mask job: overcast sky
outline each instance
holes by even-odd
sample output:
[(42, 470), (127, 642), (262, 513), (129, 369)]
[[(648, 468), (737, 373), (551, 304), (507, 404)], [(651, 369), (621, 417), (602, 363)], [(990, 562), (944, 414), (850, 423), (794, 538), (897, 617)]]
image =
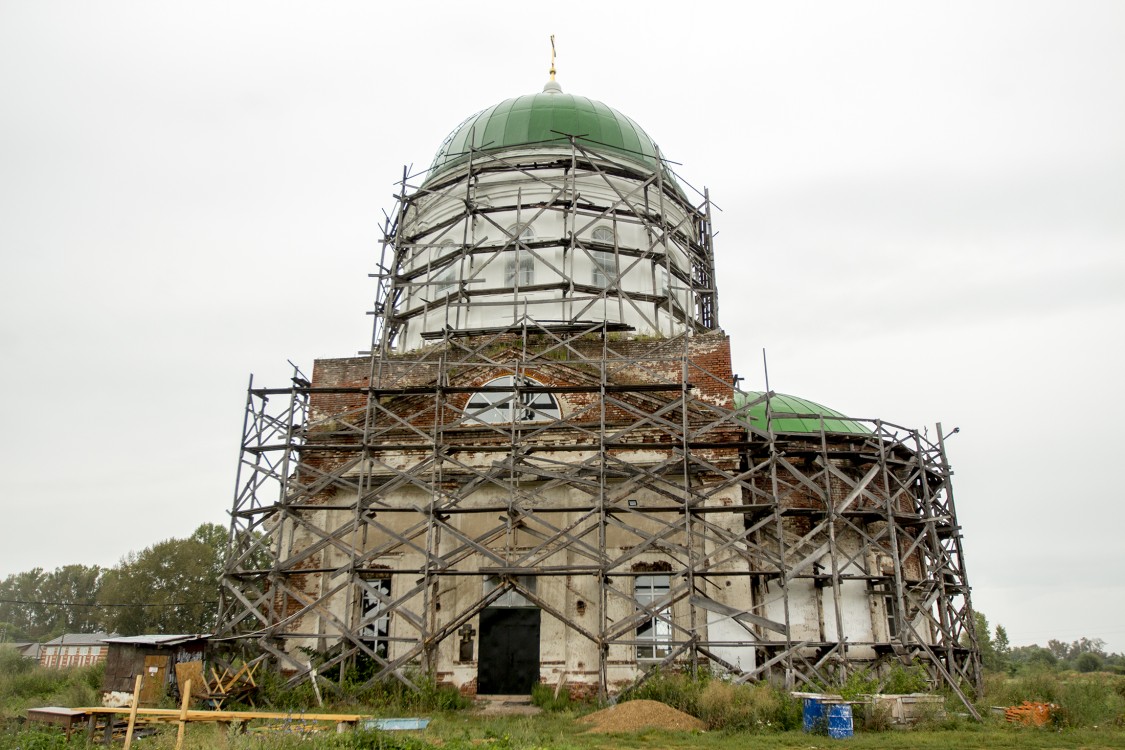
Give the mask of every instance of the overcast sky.
[(751, 388), (762, 388), (762, 350), (767, 349), (771, 386), (858, 416), (961, 431), (948, 444), (974, 602), (1018, 644), (1097, 636), (1125, 652), (1125, 505), (1120, 444), (1125, 417), (1125, 4), (1117, 2), (621, 3), (70, 2), (0, 0), (0, 390), (6, 398), (0, 441), (0, 575), (76, 562), (103, 565), (207, 521), (227, 525), (247, 381), (284, 387), (291, 359), (309, 373), (314, 357), (350, 356), (368, 346), (380, 223), (405, 164), (427, 165), (445, 135), (468, 115), (508, 97), (539, 91), (547, 76), (550, 34), (557, 34), (559, 80), (565, 90), (601, 100), (643, 124), (690, 184), (709, 187), (715, 203), (721, 322), (732, 338), (737, 368)]

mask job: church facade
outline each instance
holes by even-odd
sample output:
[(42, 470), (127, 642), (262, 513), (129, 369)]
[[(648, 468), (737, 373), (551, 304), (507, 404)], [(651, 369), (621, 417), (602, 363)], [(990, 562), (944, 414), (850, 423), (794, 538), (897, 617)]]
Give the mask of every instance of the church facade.
[(298, 679), (337, 668), (413, 684), (424, 674), (469, 693), (526, 694), (534, 684), (564, 685), (577, 694), (614, 694), (661, 668), (712, 669), (742, 681), (768, 679), (792, 686), (831, 684), (856, 669), (920, 663), (939, 682), (959, 691), (980, 680), (969, 590), (943, 439), (881, 421), (855, 420), (802, 398), (736, 389), (728, 336), (721, 330), (708, 195), (695, 195), (670, 171), (660, 149), (634, 121), (600, 102), (565, 93), (553, 79), (540, 93), (508, 99), (469, 118), (450, 134), (419, 184), (404, 180), (399, 206), (385, 228), (373, 346), (368, 356), (321, 360), (285, 388), (250, 388), (219, 634)]

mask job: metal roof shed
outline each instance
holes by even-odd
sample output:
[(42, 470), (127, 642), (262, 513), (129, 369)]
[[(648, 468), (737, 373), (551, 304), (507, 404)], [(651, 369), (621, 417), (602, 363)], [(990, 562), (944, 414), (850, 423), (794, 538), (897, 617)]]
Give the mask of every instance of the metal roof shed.
[(205, 649), (211, 634), (187, 634), (165, 635), (155, 634), (106, 639), (109, 649), (103, 686), (103, 702), (109, 705), (122, 705), (132, 698), (136, 675), (142, 675), (141, 704), (154, 704), (177, 685), (177, 665), (199, 663), (198, 672), (201, 676)]

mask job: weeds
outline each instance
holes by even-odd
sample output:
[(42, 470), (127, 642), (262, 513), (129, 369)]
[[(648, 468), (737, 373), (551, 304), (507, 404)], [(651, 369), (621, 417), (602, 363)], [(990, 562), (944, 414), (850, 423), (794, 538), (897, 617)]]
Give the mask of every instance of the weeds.
[(571, 709), (575, 703), (568, 688), (564, 686), (557, 693), (555, 689), (546, 684), (539, 683), (532, 687), (531, 696), (531, 703), (549, 712), (559, 712)]
[(1101, 675), (1066, 675), (1043, 669), (1026, 671), (1015, 678), (1006, 678), (1001, 675), (988, 675), (985, 684), (985, 703), (994, 706), (1014, 706), (1026, 701), (1055, 704), (1053, 719), (1056, 726), (1069, 728), (1090, 727), (1116, 723), (1125, 725), (1125, 681)]
[(929, 691), (928, 675), (921, 666), (915, 665), (907, 667), (897, 665), (883, 674), (872, 670), (864, 669), (851, 672), (844, 683), (836, 686), (828, 685), (821, 686), (827, 692), (836, 692), (846, 699), (852, 700), (864, 695), (880, 693), (887, 694), (905, 694)]
[(1092, 679), (1083, 677), (1071, 680), (1060, 686), (1057, 702), (1059, 707), (1055, 713), (1056, 723), (1066, 727), (1091, 727), (1113, 722), (1121, 722), (1125, 717), (1125, 700), (1103, 679)]
[[(344, 684), (332, 683), (322, 678), (319, 683), (325, 708), (342, 709), (364, 708), (390, 713), (411, 713), (429, 711), (453, 711), (471, 707), (472, 701), (450, 685), (441, 685), (424, 673), (416, 672), (407, 675), (417, 690), (398, 680), (385, 680), (366, 685), (358, 673), (345, 674)], [(253, 700), (259, 705), (277, 710), (314, 710), (318, 706), (311, 681), (306, 680), (291, 686), (277, 673), (265, 672)]]
[(657, 670), (655, 674), (649, 677), (643, 684), (623, 694), (619, 700), (647, 699), (660, 702), (694, 716), (699, 716), (699, 703), (702, 692), (710, 677), (705, 672), (694, 678), (685, 672)]
[(711, 729), (750, 731), (784, 731), (800, 727), (802, 722), (802, 709), (800, 701), (766, 683), (749, 684), (736, 684), (722, 680), (711, 680), (704, 686), (698, 699), (699, 717), (705, 721)]
[(884, 703), (869, 703), (857, 708), (861, 709), (857, 717), (857, 726), (866, 732), (883, 732), (891, 729), (893, 725), (891, 705)]
[(22, 715), (28, 707), (48, 705), (83, 706), (100, 704), (100, 692), (104, 671), (104, 665), (66, 669), (51, 669), (45, 668), (9, 649), (0, 649), (0, 718), (11, 718)]
[(644, 699), (659, 701), (705, 721), (711, 729), (734, 731), (782, 731), (799, 728), (802, 722), (802, 707), (800, 701), (766, 683), (738, 684), (703, 673), (694, 678), (685, 672), (658, 672), (636, 689), (623, 696), (621, 700)]

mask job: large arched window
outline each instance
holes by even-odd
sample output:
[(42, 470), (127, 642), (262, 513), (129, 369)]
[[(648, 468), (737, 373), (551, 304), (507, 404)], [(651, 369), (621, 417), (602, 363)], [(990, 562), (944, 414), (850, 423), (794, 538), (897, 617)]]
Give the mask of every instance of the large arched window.
[[(536, 422), (555, 420), (561, 419), (559, 404), (551, 394), (539, 392), (524, 392), (516, 393), (515, 386), (517, 381), (515, 376), (502, 376), (484, 384), (486, 388), (499, 390), (478, 391), (470, 397), (466, 409), (470, 422), (490, 424)], [(541, 384), (529, 378), (520, 378), (521, 385), (525, 387), (540, 387)]]
[(518, 239), (518, 243), (505, 264), (505, 282), (508, 287), (527, 286), (534, 283), (534, 274), (535, 264), (534, 259), (530, 253), (520, 245), (525, 244), (535, 239), (535, 235), (530, 226), (517, 224), (510, 227), (508, 231), (513, 240)]

